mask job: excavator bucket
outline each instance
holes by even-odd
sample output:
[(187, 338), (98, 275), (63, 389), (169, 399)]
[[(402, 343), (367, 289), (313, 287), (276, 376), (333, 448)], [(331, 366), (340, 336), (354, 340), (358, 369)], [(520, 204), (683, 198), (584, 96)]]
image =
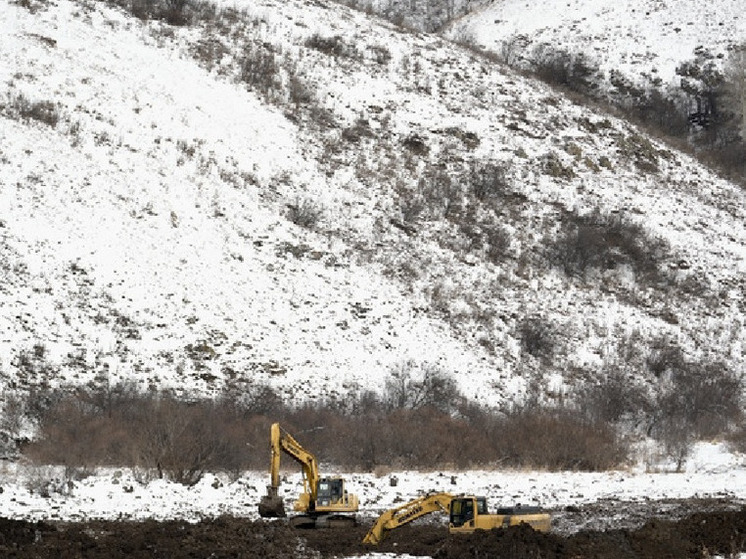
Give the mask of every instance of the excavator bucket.
[(258, 506), (259, 513), (262, 518), (282, 518), (287, 517), (282, 498), (276, 495), (265, 495), (261, 500)]

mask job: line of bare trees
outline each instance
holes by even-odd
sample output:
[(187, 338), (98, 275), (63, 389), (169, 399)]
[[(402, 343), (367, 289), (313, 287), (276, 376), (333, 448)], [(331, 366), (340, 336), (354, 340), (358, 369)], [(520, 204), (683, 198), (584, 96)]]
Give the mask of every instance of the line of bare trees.
[(269, 385), (256, 385), (241, 393), (226, 393), (217, 398), (189, 401), (168, 392), (143, 391), (128, 383), (101, 383), (85, 388), (39, 392), (13, 406), (6, 405), (2, 428), (7, 444), (9, 428), (30, 420), (38, 426), (32, 441), (18, 441), (22, 452), (36, 463), (61, 465), (84, 470), (103, 465), (139, 468), (190, 486), (199, 481), (206, 471), (223, 472), (238, 476), (242, 470), (266, 468), (269, 460), (268, 437), (270, 423), (279, 421), (323, 461), (354, 470), (372, 471), (383, 466), (398, 468), (473, 467), (507, 467), (561, 470), (604, 470), (622, 466), (632, 458), (631, 442), (647, 436), (658, 440), (670, 459), (682, 466), (694, 441), (734, 435), (744, 441), (740, 403), (741, 379), (722, 364), (689, 362), (677, 347), (669, 347), (648, 356), (651, 385), (635, 383), (628, 367), (614, 364), (558, 401), (549, 401), (537, 390), (519, 405), (491, 408), (468, 401), (460, 394), (453, 376), (431, 365), (406, 362), (392, 370), (381, 393), (365, 391), (293, 406), (285, 404)]

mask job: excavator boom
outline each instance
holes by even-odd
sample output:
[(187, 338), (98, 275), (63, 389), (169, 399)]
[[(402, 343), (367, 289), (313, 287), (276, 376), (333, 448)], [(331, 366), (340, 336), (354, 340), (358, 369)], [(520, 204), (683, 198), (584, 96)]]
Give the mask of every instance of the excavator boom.
[(319, 477), (318, 470), (318, 465), (314, 455), (307, 451), (287, 432), (282, 429), (278, 423), (273, 423), (270, 428), (270, 484), (267, 488), (267, 495), (263, 497), (259, 505), (260, 516), (268, 518), (286, 516), (283, 501), (279, 495), (280, 475), (280, 459), (283, 451), (301, 465), (303, 477), (304, 492), (299, 499), (302, 503), (297, 503), (295, 508), (307, 508), (311, 503), (315, 503)]
[(363, 543), (374, 545), (378, 545), (382, 540), (387, 531), (392, 530), (430, 513), (441, 511), (448, 511), (453, 496), (447, 493), (431, 493), (413, 500), (405, 504), (387, 511), (382, 514), (364, 538)]

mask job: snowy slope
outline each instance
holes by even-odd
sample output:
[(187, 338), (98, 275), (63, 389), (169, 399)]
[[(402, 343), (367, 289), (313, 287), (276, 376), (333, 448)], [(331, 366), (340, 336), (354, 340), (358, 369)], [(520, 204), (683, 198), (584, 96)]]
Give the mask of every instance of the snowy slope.
[[(573, 103), (543, 86), (439, 38), (404, 31), (333, 3), (267, 0), (242, 4), (237, 24), (207, 22), (187, 29), (138, 20), (104, 4), (58, 0), (28, 9), (13, 3), (0, 4), (0, 233), (5, 281), (0, 289), (0, 365), (6, 390), (51, 382), (88, 382), (98, 375), (133, 378), (144, 385), (207, 393), (257, 382), (271, 382), (291, 398), (379, 387), (391, 367), (407, 359), (436, 365), (453, 374), (466, 396), (494, 404), (519, 394), (536, 370), (561, 383), (565, 370), (592, 372), (619, 355), (626, 340), (675, 339), (691, 356), (721, 359), (736, 369), (743, 368), (745, 250), (744, 193), (688, 158), (646, 137), (626, 123)], [(534, 261), (569, 212), (587, 212), (597, 207), (631, 217), (672, 246), (663, 267), (674, 271), (674, 286), (662, 293), (616, 275), (576, 279)], [(507, 168), (508, 193), (496, 205), (478, 204), (462, 192), (456, 197), (472, 208), (477, 230), (503, 226), (511, 239), (503, 260), (486, 260), (484, 246), (471, 246), (463, 224), (426, 212), (402, 230), (408, 196), (415, 198), (429, 183), (420, 178), (442, 167), (456, 172), (472, 162), (495, 162)], [(241, 58), (252, 49), (273, 53), (284, 85), (292, 77), (302, 82), (304, 99), (274, 99), (239, 79)], [(516, 331), (522, 319), (539, 314), (559, 332), (558, 353), (549, 365), (523, 356)], [(55, 127), (23, 114), (20, 100), (51, 103), (60, 117)], [(290, 219), (291, 209), (309, 201), (324, 211), (312, 228), (297, 226)], [(643, 145), (657, 170), (641, 172), (635, 158)], [(573, 172), (553, 175), (547, 161)], [(683, 289), (694, 282), (702, 295)]]
[(538, 46), (588, 56), (607, 78), (612, 71), (619, 72), (638, 86), (668, 86), (676, 82), (675, 70), (678, 65), (695, 58), (695, 50), (704, 48), (717, 61), (721, 61), (734, 46), (741, 44), (746, 40), (746, 17), (741, 0), (720, 0), (716, 2), (698, 2), (694, 0), (633, 0), (622, 2), (610, 0), (583, 0), (536, 2), (526, 2), (519, 0), (497, 0), (486, 4), (452, 24), (447, 32), (448, 36), (466, 38), (487, 49), (505, 56), (513, 63), (522, 64), (536, 56)]
[[(315, 163), (302, 154), (296, 130), (288, 120), (237, 86), (215, 79), (191, 61), (180, 57), (174, 46), (159, 49), (141, 25), (115, 11), (97, 8), (81, 15), (79, 4), (63, 2), (41, 15), (27, 13), (12, 4), (3, 4), (2, 21), (11, 28), (1, 39), (7, 94), (56, 100), (67, 120), (54, 131), (4, 118), (2, 130), (2, 202), (6, 244), (17, 251), (18, 278), (4, 292), (2, 363), (8, 368), (16, 351), (40, 342), (48, 348), (52, 362), (62, 362), (81, 345), (86, 363), (108, 362), (111, 374), (129, 374), (138, 362), (147, 372), (166, 362), (171, 366), (157, 369), (159, 380), (168, 381), (183, 360), (184, 346), (205, 340), (225, 357), (222, 365), (263, 372), (277, 362), (297, 379), (325, 373), (331, 360), (337, 373), (335, 383), (343, 386), (346, 376), (361, 376), (405, 350), (381, 352), (406, 335), (406, 354), (467, 353), (427, 320), (418, 318), (402, 295), (376, 272), (344, 261), (331, 240), (299, 231), (278, 215), (277, 207), (264, 201), (288, 172), (304, 184), (324, 183)], [(358, 331), (339, 327), (344, 320), (353, 321), (355, 308), (370, 308), (368, 327), (372, 343), (360, 342)], [(319, 254), (300, 263), (281, 252), (282, 245), (309, 243)], [(201, 146), (202, 161), (180, 163), (179, 145)], [(117, 357), (132, 351), (136, 363), (124, 364)], [(73, 139), (65, 138), (65, 126), (77, 129)], [(319, 186), (319, 196), (335, 196)], [(263, 193), (251, 186), (261, 182)]]

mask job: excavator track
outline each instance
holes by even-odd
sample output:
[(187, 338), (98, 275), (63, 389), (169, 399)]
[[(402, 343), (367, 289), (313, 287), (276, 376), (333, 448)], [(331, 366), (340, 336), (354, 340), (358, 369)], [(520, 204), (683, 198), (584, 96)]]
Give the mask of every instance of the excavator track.
[(299, 529), (315, 529), (317, 523), (315, 517), (303, 514), (299, 514), (289, 518), (289, 523), (291, 527)]
[(353, 516), (337, 515), (331, 514), (333, 515), (325, 515), (318, 518), (316, 525), (317, 528), (329, 528), (333, 529), (346, 528), (351, 528), (357, 526), (357, 519)]
[(356, 517), (343, 515), (329, 514), (313, 515), (301, 514), (290, 517), (288, 521), (289, 525), (295, 528), (302, 529), (329, 529), (350, 528), (357, 525)]

